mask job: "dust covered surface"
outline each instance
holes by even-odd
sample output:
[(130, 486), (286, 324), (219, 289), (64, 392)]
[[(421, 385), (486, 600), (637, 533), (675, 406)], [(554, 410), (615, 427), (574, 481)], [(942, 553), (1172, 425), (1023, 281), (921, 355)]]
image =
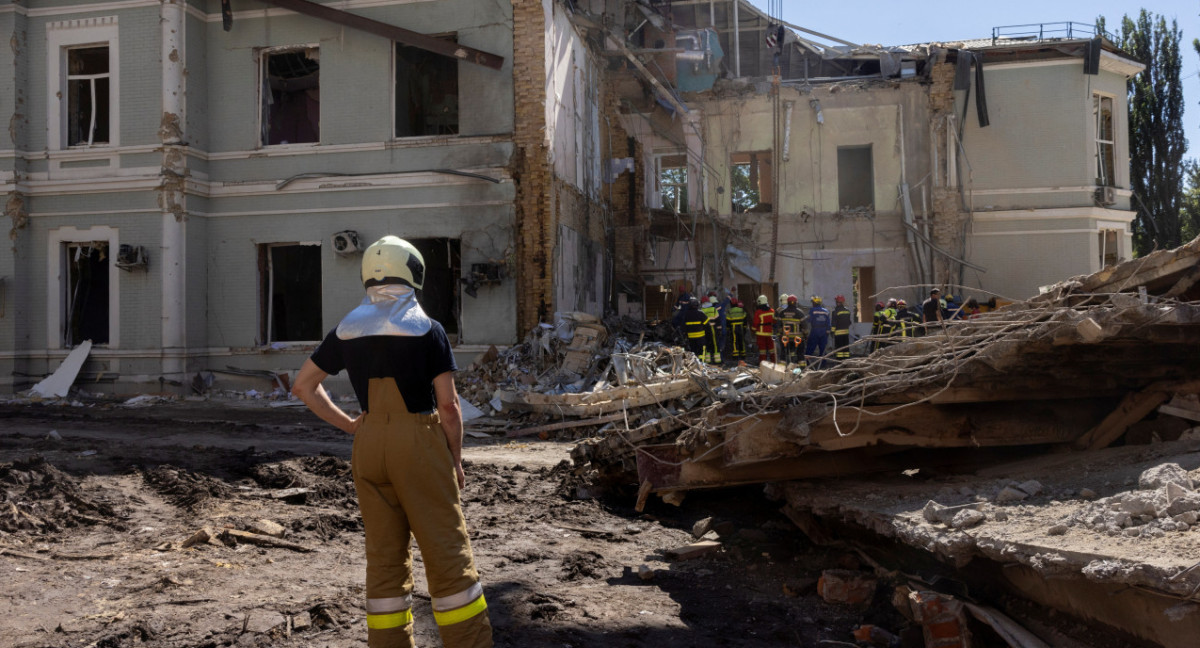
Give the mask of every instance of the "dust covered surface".
[(1048, 577), (1081, 576), (1091, 582), (1147, 588), (1187, 600), (1200, 588), (1200, 496), (1200, 440), (1114, 447), (1086, 453), (1051, 453), (957, 474), (923, 470), (911, 475), (824, 481), (818, 490), (805, 481), (782, 485), (777, 492), (792, 510), (839, 520), (929, 552), (950, 564), (965, 565), (978, 556), (1010, 564), (1018, 562)]
[[(0, 592), (0, 634), (6, 647), (365, 646), (363, 527), (350, 477), (350, 439), (298, 410), (254, 412), (242, 421), (241, 412), (151, 407), (136, 411), (0, 405), (0, 568), (6, 585)], [(859, 607), (826, 603), (815, 593), (818, 576), (829, 567), (870, 570), (850, 551), (813, 547), (758, 487), (692, 494), (679, 509), (653, 500), (642, 514), (632, 510), (633, 493), (620, 493), (607, 500), (577, 499), (580, 483), (566, 462), (569, 445), (484, 440), (465, 449), (468, 485), (462, 497), (499, 646), (751, 646), (814, 645), (821, 640), (852, 641), (851, 630), (866, 622), (899, 631), (905, 620), (890, 605), (890, 590), (882, 581), (874, 599)], [(722, 548), (691, 559), (667, 559), (666, 550), (691, 545), (693, 523), (711, 516)], [(419, 645), (438, 645), (418, 548), (414, 613)], [(273, 528), (292, 548), (247, 545), (222, 531), (267, 531)]]

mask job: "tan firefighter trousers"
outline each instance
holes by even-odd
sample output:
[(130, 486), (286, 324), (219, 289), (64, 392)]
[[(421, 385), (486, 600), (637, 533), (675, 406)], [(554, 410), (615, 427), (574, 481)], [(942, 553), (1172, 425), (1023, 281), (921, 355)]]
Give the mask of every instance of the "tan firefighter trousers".
[(374, 378), (369, 381), (368, 411), (354, 436), (352, 464), (353, 475), (365, 528), (367, 567), (366, 584), (369, 648), (409, 648), (414, 646), (411, 605), (413, 584), (410, 536), (415, 537), (422, 554), (435, 619), (445, 648), (482, 648), (492, 646), (491, 628), (463, 517), (453, 459), (436, 412), (425, 415), (409, 413), (393, 378)]

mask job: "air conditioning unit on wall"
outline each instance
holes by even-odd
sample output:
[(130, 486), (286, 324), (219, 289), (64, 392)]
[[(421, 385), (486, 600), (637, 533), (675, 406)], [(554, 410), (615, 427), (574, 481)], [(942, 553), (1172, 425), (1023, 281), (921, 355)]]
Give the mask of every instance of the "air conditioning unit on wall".
[(347, 255), (361, 251), (361, 248), (357, 231), (347, 230), (333, 234), (331, 238), (331, 243), (335, 252), (340, 255)]
[(1094, 195), (1094, 200), (1098, 205), (1107, 206), (1112, 205), (1116, 203), (1116, 191), (1115, 187), (1107, 186), (1101, 186), (1095, 188)]
[(144, 246), (134, 246), (121, 243), (118, 253), (115, 265), (122, 270), (131, 271), (134, 269), (141, 269), (145, 270), (148, 266), (148, 254)]

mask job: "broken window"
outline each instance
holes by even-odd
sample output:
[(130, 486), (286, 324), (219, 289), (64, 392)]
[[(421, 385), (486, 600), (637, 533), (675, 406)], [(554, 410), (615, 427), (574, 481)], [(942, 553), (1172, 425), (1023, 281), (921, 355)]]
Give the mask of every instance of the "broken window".
[(290, 50), (266, 52), (263, 56), (262, 119), (262, 140), (265, 145), (271, 145), (319, 142), (320, 102), (319, 54), (318, 48), (300, 48)]
[(110, 75), (109, 46), (103, 45), (67, 49), (67, 146), (85, 146), (110, 143)]
[(1102, 229), (1099, 233), (1099, 259), (1101, 268), (1103, 268), (1117, 264), (1120, 260), (1120, 256), (1118, 230), (1112, 229)]
[(458, 80), (458, 63), (456, 59), (417, 48), (396, 43), (395, 89), (395, 137), (406, 137), (430, 135), (454, 135), (459, 133)]
[[(432, 318), (442, 324), (448, 335), (455, 336), (459, 330), (458, 326), (461, 270), (460, 241), (456, 239), (442, 238), (428, 238), (426, 239), (407, 239), (421, 253), (425, 263), (425, 276), (422, 289), (419, 295), (419, 301), (423, 309)], [(488, 283), (492, 281), (491, 277), (475, 277), (478, 282)]]
[(265, 244), (259, 246), (260, 286), (262, 298), (260, 316), (260, 338), (264, 343), (296, 341), (317, 341), (323, 339), (322, 316), (320, 247), (316, 245), (288, 244)]
[(731, 155), (731, 166), (730, 189), (733, 214), (751, 211), (769, 211), (771, 206), (772, 187), (771, 152), (738, 153)]
[(870, 145), (838, 147), (838, 202), (839, 210), (858, 210), (862, 209), (873, 210), (875, 206), (873, 187), (873, 169), (872, 150)]
[(1093, 106), (1095, 121), (1097, 167), (1096, 168), (1096, 185), (1101, 186), (1115, 186), (1115, 165), (1114, 161), (1115, 147), (1115, 142), (1113, 120), (1113, 98), (1096, 94), (1093, 98)]
[(108, 344), (110, 323), (109, 300), (110, 283), (108, 246), (107, 242), (64, 243), (66, 274), (64, 302), (65, 306), (63, 340), (65, 346), (72, 347), (90, 339), (93, 344)]
[(659, 190), (662, 207), (677, 213), (684, 213), (688, 211), (687, 181), (687, 165), (686, 156), (682, 155), (659, 156)]

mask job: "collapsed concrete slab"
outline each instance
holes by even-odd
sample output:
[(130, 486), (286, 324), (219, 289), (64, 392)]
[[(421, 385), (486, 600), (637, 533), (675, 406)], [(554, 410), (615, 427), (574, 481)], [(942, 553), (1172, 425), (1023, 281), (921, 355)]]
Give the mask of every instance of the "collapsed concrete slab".
[[(930, 554), (950, 565), (1046, 607), (1111, 626), (1143, 640), (1170, 647), (1191, 646), (1200, 629), (1200, 569), (1200, 546), (1194, 530), (1200, 499), (1173, 481), (1155, 485), (1154, 475), (1200, 477), (1200, 441), (1184, 441), (1148, 446), (1127, 446), (1086, 453), (1061, 453), (995, 465), (971, 474), (908, 477), (898, 474), (871, 478), (821, 480), (819, 487), (807, 480), (769, 486), (768, 494), (784, 502), (784, 512), (816, 543), (860, 540), (878, 547), (880, 537)], [(974, 511), (985, 519), (964, 529), (949, 514), (955, 509)], [(1033, 482), (1043, 486), (1038, 494), (1007, 500), (1000, 495)], [(930, 515), (931, 502), (947, 514)]]
[[(1158, 253), (1048, 288), (1044, 295), (966, 320), (952, 320), (929, 325), (922, 338), (883, 338), (883, 348), (868, 356), (846, 360), (831, 369), (807, 372), (747, 395), (744, 399), (693, 413), (688, 426), (671, 442), (637, 448), (638, 483), (650, 482), (652, 492), (666, 493), (747, 483), (876, 472), (907, 467), (990, 459), (981, 449), (1067, 447), (1093, 449), (1109, 446), (1175, 396), (1200, 393), (1200, 303), (1176, 299), (1200, 297), (1191, 278), (1200, 272), (1199, 239), (1177, 249)], [(919, 462), (905, 455), (921, 448)]]

